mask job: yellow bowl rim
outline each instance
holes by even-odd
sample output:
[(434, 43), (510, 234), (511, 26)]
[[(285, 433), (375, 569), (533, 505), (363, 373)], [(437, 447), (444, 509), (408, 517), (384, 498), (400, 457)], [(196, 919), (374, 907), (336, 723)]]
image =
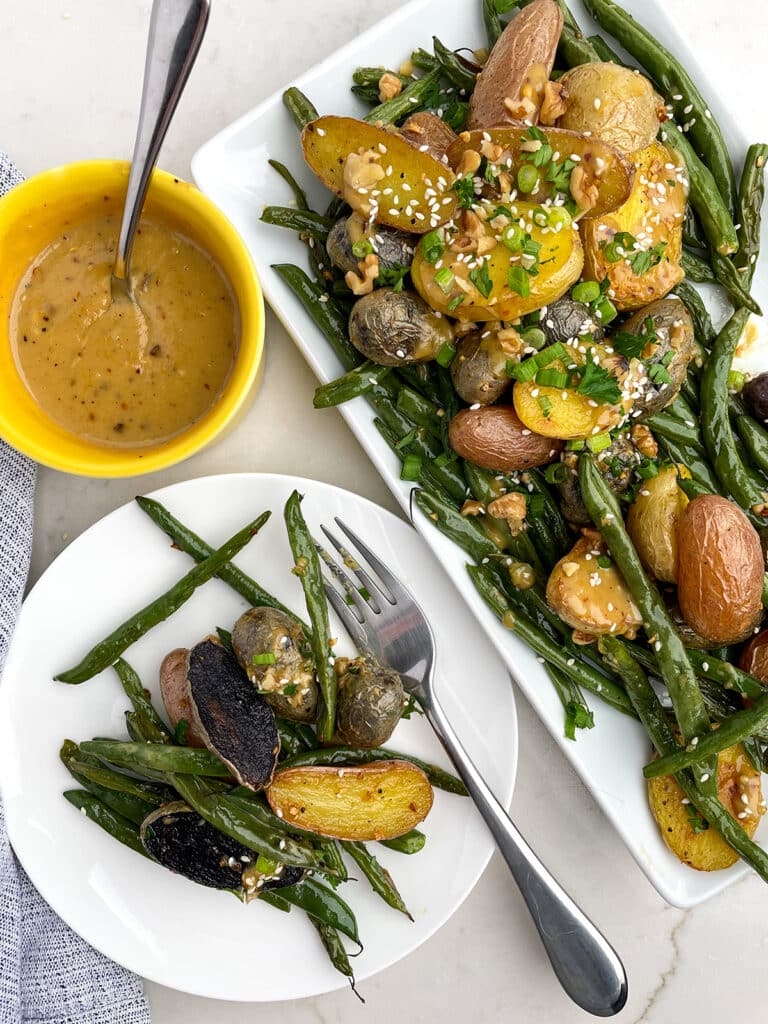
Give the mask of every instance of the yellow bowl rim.
[[(181, 434), (153, 448), (139, 449), (124, 449), (93, 445), (91, 455), (61, 458), (46, 442), (17, 430), (12, 420), (12, 408), (0, 409), (0, 437), (11, 446), (40, 464), (63, 472), (95, 478), (115, 478), (142, 475), (171, 467), (197, 453), (226, 431), (254, 390), (264, 359), (265, 311), (263, 292), (253, 259), (244, 241), (230, 220), (197, 186), (175, 174), (157, 168), (153, 171), (149, 189), (160, 196), (161, 203), (171, 207), (174, 202), (191, 207), (203, 221), (213, 225), (225, 239), (250, 286), (244, 295), (235, 290), (240, 314), (240, 341), (233, 376), (246, 359), (250, 362), (248, 370), (241, 378), (236, 391), (227, 390), (207, 414)], [(50, 168), (24, 180), (0, 198), (0, 232), (8, 212), (31, 207), (26, 197), (51, 183), (61, 190), (62, 180), (104, 169), (128, 173), (130, 161), (103, 158), (72, 162)], [(178, 188), (178, 184), (187, 186), (182, 192)], [(7, 344), (7, 331), (2, 331)]]

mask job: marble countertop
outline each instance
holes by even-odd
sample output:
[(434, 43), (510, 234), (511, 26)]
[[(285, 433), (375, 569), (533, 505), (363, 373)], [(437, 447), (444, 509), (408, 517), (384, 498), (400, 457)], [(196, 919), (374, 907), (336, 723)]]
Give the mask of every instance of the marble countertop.
[[(768, 893), (757, 878), (748, 878), (692, 912), (670, 908), (655, 893), (521, 696), (520, 700), (520, 758), (512, 816), (558, 878), (613, 942), (628, 968), (630, 996), (621, 1021), (668, 1024), (681, 1018), (710, 1021), (723, 1014), (734, 1019), (752, 1009), (754, 978), (761, 975), (768, 950)], [(447, 925), (411, 957), (363, 984), (364, 1010), (348, 991), (285, 1005), (215, 1003), (148, 984), (154, 1024), (257, 1024), (279, 1018), (282, 1024), (335, 1024), (431, 1021), (437, 1015), (478, 1024), (515, 1020), (533, 1024), (567, 1024), (587, 1019), (560, 991), (506, 867), (497, 855), (469, 898)], [(0, 140), (27, 174), (70, 160), (100, 156), (129, 157), (137, 113), (150, 0), (25, 0), (0, 11)], [(40, 472), (32, 575), (33, 581), (73, 537), (135, 494), (186, 478), (230, 471), (279, 471), (314, 477), (351, 489), (397, 512), (393, 499), (336, 412), (312, 412), (313, 377), (279, 323), (269, 313), (266, 378), (259, 399), (239, 429), (220, 444), (176, 468), (144, 478), (115, 481), (82, 480), (46, 470)], [(188, 176), (190, 157), (202, 141), (399, 4), (401, 0), (380, 0), (373, 6), (345, 0), (216, 0), (203, 50), (162, 153), (161, 166)], [(768, 137), (768, 112), (758, 108), (758, 81), (768, 20), (763, 0), (741, 0), (737, 10), (716, 0), (666, 0), (669, 11), (737, 107), (749, 111), (756, 136)], [(237, 968), (248, 970), (246, 953)]]

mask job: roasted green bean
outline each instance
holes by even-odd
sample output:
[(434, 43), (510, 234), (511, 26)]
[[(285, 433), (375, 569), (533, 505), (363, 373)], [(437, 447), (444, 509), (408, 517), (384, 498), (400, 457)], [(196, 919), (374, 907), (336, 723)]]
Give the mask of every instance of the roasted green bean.
[(343, 376), (318, 387), (315, 392), (313, 402), (314, 408), (319, 409), (337, 406), (370, 392), (373, 386), (392, 374), (391, 368), (373, 363), (369, 361), (365, 362), (349, 371)]
[(314, 281), (300, 268), (290, 264), (273, 264), (272, 268), (298, 298), (311, 318), (324, 335), (345, 370), (349, 370), (361, 363), (363, 359), (348, 339), (348, 318), (327, 291)]
[(426, 836), (416, 828), (401, 836), (385, 840), (380, 840), (381, 845), (401, 853), (408, 855), (412, 855), (421, 851), (426, 843)]
[(297, 127), (301, 130), (311, 121), (316, 120), (319, 116), (318, 112), (309, 99), (296, 87), (291, 87), (283, 93), (283, 102), (291, 115)]
[(264, 223), (289, 229), (322, 240), (326, 238), (333, 224), (331, 220), (313, 211), (290, 207), (274, 206), (267, 206), (263, 209), (260, 220)]
[(342, 841), (341, 845), (358, 866), (370, 883), (373, 891), (383, 899), (388, 905), (404, 914), (413, 922), (413, 918), (396, 887), (389, 872), (382, 866), (373, 853), (362, 842)]

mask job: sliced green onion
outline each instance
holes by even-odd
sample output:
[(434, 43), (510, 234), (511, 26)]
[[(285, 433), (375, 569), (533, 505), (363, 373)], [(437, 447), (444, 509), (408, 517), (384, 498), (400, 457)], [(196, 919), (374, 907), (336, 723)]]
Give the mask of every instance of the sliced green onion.
[(521, 192), (526, 193), (532, 193), (536, 188), (538, 183), (539, 177), (537, 169), (531, 163), (523, 163), (519, 169), (517, 175), (517, 185)]
[(642, 464), (636, 468), (637, 475), (643, 479), (650, 479), (657, 476), (659, 472), (658, 464), (652, 461), (647, 462)]
[(593, 281), (586, 281), (579, 283), (571, 289), (571, 296), (574, 301), (581, 302), (588, 304), (597, 300), (600, 298), (600, 287), (598, 283)]
[(445, 251), (445, 246), (440, 230), (432, 230), (422, 237), (422, 252), (425, 262), (434, 265), (438, 261)]
[(557, 229), (561, 224), (563, 228), (569, 227), (572, 222), (572, 218), (565, 206), (553, 206), (548, 208), (548, 222), (550, 227)]
[(536, 376), (538, 369), (534, 357), (521, 362), (512, 364), (510, 373), (510, 360), (507, 361), (507, 373), (519, 381), (524, 383), (530, 381)]
[(581, 451), (584, 447), (584, 441), (580, 439), (567, 440), (565, 447), (567, 451)]
[(434, 466), (437, 468), (442, 468), (446, 466), (454, 460), (451, 455), (443, 451), (434, 461)]
[(592, 452), (597, 453), (610, 447), (612, 442), (611, 439), (610, 434), (606, 432), (588, 438), (586, 442), (587, 446)]
[(536, 381), (537, 385), (552, 387), (560, 389), (567, 387), (569, 379), (569, 375), (566, 372), (555, 369), (540, 369), (536, 375)]
[(462, 304), (465, 299), (465, 295), (462, 293), (450, 300), (447, 306), (448, 311), (454, 312), (457, 307)]
[(536, 364), (540, 369), (544, 368), (556, 361), (569, 361), (569, 356), (568, 351), (561, 341), (555, 343), (543, 349), (534, 356), (531, 357)]
[(539, 350), (543, 347), (547, 340), (546, 335), (540, 328), (533, 326), (527, 328), (520, 332), (520, 336), (526, 346)]
[(374, 252), (373, 246), (369, 239), (365, 238), (362, 238), (352, 244), (352, 254), (359, 259), (363, 259), (368, 255)]
[(597, 559), (597, 563), (600, 568), (605, 569), (609, 569), (612, 565), (612, 561), (610, 557), (606, 555), (600, 555)]
[(441, 347), (436, 357), (437, 364), (447, 368), (453, 360), (456, 354), (456, 348), (448, 343), (446, 342)]
[(524, 298), (529, 296), (530, 292), (529, 274), (520, 266), (509, 267), (508, 274), (508, 284), (510, 289)]
[(515, 223), (511, 223), (503, 229), (500, 237), (503, 245), (511, 251), (518, 252), (522, 250), (525, 238), (525, 233), (521, 227)]
[(265, 875), (273, 875), (278, 867), (278, 862), (271, 859), (260, 853), (257, 857), (255, 864), (255, 868), (258, 873)]
[(595, 313), (600, 322), (603, 327), (615, 319), (618, 314), (615, 306), (609, 298), (603, 296), (594, 306)]
[(258, 654), (254, 654), (252, 657), (252, 661), (253, 665), (274, 665), (276, 662), (276, 658), (275, 653), (269, 652)]
[(564, 482), (567, 478), (570, 472), (571, 472), (565, 464), (559, 462), (548, 465), (544, 471), (544, 476), (547, 483), (552, 484), (558, 484)]
[(746, 376), (743, 372), (732, 370), (728, 372), (727, 385), (728, 390), (734, 392), (741, 392), (746, 382)]
[(406, 455), (402, 465), (400, 478), (405, 481), (418, 481), (420, 475), (422, 463), (422, 459), (420, 455), (414, 453), (410, 453)]
[(449, 292), (454, 282), (454, 275), (449, 267), (443, 267), (434, 274), (434, 283), (445, 293)]

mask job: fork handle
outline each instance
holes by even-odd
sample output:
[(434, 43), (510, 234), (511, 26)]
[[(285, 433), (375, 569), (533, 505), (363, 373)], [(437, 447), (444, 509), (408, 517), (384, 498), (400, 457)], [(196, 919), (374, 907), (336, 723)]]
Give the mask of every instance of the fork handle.
[(611, 1016), (622, 1010), (627, 998), (626, 974), (620, 959), (610, 944), (562, 888), (536, 856), (492, 792), (462, 745), (440, 705), (432, 698), (424, 708), (426, 716), (465, 784), (476, 806), (493, 836), (522, 894), (560, 984), (573, 1001), (583, 1009), (597, 1016)]

